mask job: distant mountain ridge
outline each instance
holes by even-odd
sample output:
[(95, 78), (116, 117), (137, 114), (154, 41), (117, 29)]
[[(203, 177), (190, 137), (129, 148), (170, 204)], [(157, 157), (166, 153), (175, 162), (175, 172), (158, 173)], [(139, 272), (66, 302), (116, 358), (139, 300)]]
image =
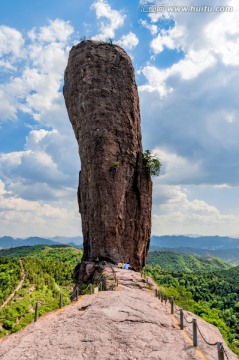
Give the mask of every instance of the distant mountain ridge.
[(151, 236), (150, 249), (169, 248), (192, 248), (199, 249), (214, 250), (219, 249), (223, 250), (224, 249), (239, 248), (239, 239), (235, 238), (215, 236), (206, 236), (192, 237), (180, 235), (173, 236)]
[[(239, 249), (239, 239), (235, 238), (215, 236), (202, 236), (196, 237), (180, 235), (176, 235), (172, 236), (168, 235), (164, 236), (154, 236), (154, 234), (151, 238), (150, 247), (151, 250), (155, 250), (163, 248), (189, 248), (193, 249), (214, 250)], [(58, 236), (50, 238), (34, 237), (30, 237), (25, 239), (21, 238), (15, 238), (8, 236), (0, 237), (0, 248), (7, 248), (25, 246), (43, 245), (43, 244), (47, 245), (66, 244), (72, 246), (78, 247), (82, 247), (83, 240), (82, 237), (62, 237)]]
[(0, 248), (4, 249), (17, 247), (26, 246), (43, 245), (43, 244), (48, 245), (52, 245), (61, 244), (51, 240), (42, 238), (40, 237), (30, 237), (26, 239), (17, 238), (15, 239), (11, 237), (7, 236), (5, 236), (0, 238)]

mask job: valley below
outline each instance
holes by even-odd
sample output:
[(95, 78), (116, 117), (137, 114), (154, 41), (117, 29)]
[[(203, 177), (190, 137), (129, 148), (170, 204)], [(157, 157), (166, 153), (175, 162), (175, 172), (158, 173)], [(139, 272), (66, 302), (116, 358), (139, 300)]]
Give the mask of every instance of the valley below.
[[(112, 313), (115, 317), (126, 315), (129, 320), (122, 321), (127, 325), (126, 334), (131, 331), (133, 336), (146, 321), (142, 320), (139, 309), (147, 306), (160, 310), (157, 316), (162, 319), (162, 316), (172, 317), (168, 308), (155, 297), (153, 289), (157, 287), (165, 298), (170, 299), (173, 295), (177, 308), (183, 308), (189, 319), (195, 316), (210, 327), (209, 323), (216, 335), (216, 341), (220, 341), (221, 337), (219, 329), (226, 343), (238, 356), (239, 352), (239, 324), (238, 320), (239, 308), (239, 267), (233, 266), (224, 260), (210, 256), (205, 257), (193, 254), (176, 253), (174, 249), (163, 249), (149, 252), (144, 272), (149, 280), (149, 284), (137, 273), (130, 271), (123, 271), (119, 273), (120, 284), (116, 291), (109, 291), (90, 296), (85, 295), (76, 303), (70, 304), (70, 298), (74, 288), (73, 271), (76, 265), (80, 262), (83, 250), (65, 245), (37, 245), (0, 250), (0, 334), (2, 338), (1, 349), (7, 348), (8, 341), (25, 338), (22, 334), (28, 334), (29, 329), (40, 329), (42, 322), (47, 322), (43, 327), (51, 327), (48, 322), (53, 324), (57, 317), (64, 317), (64, 322), (68, 322), (67, 317), (81, 321), (89, 313), (92, 319), (86, 317), (89, 327), (84, 323), (69, 325), (71, 330), (65, 330), (69, 335), (68, 344), (57, 345), (61, 348), (74, 349), (70, 337), (74, 326), (78, 329), (73, 337), (78, 337), (82, 358), (86, 358), (90, 354), (90, 345), (100, 353), (108, 354), (105, 359), (110, 356), (102, 344), (98, 350), (100, 341), (94, 333), (95, 329), (104, 328), (107, 339), (106, 344), (112, 339), (115, 344), (110, 357), (114, 359), (116, 347), (122, 348), (115, 359), (159, 359), (161, 355), (159, 346), (154, 345), (159, 341), (160, 345), (172, 341), (165, 334), (165, 339), (160, 343), (162, 334), (158, 337), (156, 335), (159, 325), (154, 324), (152, 329), (146, 331), (145, 340), (141, 339), (143, 348), (137, 354), (134, 341), (128, 347), (132, 346), (132, 356), (127, 353), (128, 357), (124, 357), (126, 345), (120, 347), (120, 343), (129, 344), (128, 335), (124, 339), (123, 331), (118, 328), (110, 329), (107, 336), (107, 326), (103, 326), (104, 320), (101, 316)], [(185, 357), (172, 352), (172, 360), (180, 356), (184, 359), (197, 359), (197, 355), (192, 345), (188, 344), (190, 351), (185, 351)], [(177, 313), (173, 322), (167, 325), (172, 331), (176, 330), (182, 335), (178, 329)], [(39, 302), (39, 322), (33, 324), (36, 302)], [(96, 315), (97, 311), (93, 305), (102, 300), (103, 313)], [(53, 340), (44, 339), (43, 345), (37, 342), (36, 349), (41, 348), (48, 341), (56, 346)], [(58, 310), (60, 293), (63, 295), (63, 309)], [(86, 328), (89, 340), (82, 338), (81, 330), (85, 334)], [(139, 300), (140, 302), (135, 309), (128, 309)], [(140, 320), (130, 320), (136, 313)], [(28, 343), (33, 340), (21, 340), (20, 344)], [(59, 354), (58, 358), (67, 359), (66, 355)], [(3, 359), (14, 359), (12, 352), (10, 357), (3, 357)], [(143, 342), (155, 344), (147, 347)], [(35, 359), (32, 357), (23, 357), (19, 359)], [(82, 344), (87, 347), (83, 352)], [(83, 317), (77, 318), (79, 312)], [(193, 331), (189, 327), (188, 334)], [(87, 311), (79, 310), (86, 307)], [(41, 328), (41, 333), (47, 331)], [(207, 329), (202, 333), (207, 335)], [(182, 346), (186, 349), (184, 341)], [(22, 287), (18, 288), (20, 282)], [(197, 315), (188, 315), (192, 313)]]

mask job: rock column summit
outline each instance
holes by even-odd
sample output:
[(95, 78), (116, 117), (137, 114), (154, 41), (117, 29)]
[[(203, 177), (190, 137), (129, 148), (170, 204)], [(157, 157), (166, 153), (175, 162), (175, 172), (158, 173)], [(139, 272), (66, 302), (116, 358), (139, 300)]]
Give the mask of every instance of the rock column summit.
[(149, 245), (151, 229), (152, 185), (151, 178), (146, 169), (142, 151), (139, 102), (133, 67), (130, 58), (122, 48), (116, 45), (92, 41), (83, 41), (71, 49), (67, 67), (65, 71), (64, 94), (68, 114), (78, 143), (81, 162), (81, 169), (79, 178), (78, 201), (82, 220), (82, 224), (84, 253), (78, 278), (86, 280), (86, 265), (97, 258), (115, 263), (121, 261), (128, 262), (136, 271), (140, 271), (144, 265)]

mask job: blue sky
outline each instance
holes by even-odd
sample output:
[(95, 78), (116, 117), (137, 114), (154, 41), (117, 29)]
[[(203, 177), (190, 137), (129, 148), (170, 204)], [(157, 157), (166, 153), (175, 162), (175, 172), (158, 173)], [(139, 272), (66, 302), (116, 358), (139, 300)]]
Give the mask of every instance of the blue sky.
[[(77, 207), (76, 190), (80, 165), (77, 144), (66, 111), (62, 94), (63, 78), (70, 48), (84, 37), (91, 39), (111, 39), (125, 49), (132, 58), (140, 99), (142, 135), (144, 149), (150, 149), (159, 156), (163, 165), (160, 177), (154, 177), (152, 224), (152, 233), (157, 235), (172, 234), (225, 235), (239, 236), (239, 140), (239, 99), (239, 8), (236, 0), (212, 0), (208, 5), (213, 6), (213, 11), (168, 11), (168, 6), (178, 6), (183, 2), (174, 0), (165, 0), (163, 12), (141, 12), (140, 8), (148, 9), (147, 4), (160, 4), (159, 1), (74, 0), (8, 1), (2, 0), (0, 19), (0, 189), (0, 236), (9, 235), (16, 237), (39, 236), (76, 236), (81, 234), (81, 225)], [(184, 0), (183, 5), (191, 8), (200, 5), (197, 0)], [(217, 11), (219, 5), (226, 8)]]

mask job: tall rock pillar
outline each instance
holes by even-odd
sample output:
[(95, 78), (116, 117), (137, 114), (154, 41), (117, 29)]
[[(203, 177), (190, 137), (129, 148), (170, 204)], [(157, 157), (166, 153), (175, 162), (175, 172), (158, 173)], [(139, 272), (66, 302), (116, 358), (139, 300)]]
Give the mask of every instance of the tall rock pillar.
[(130, 58), (120, 46), (90, 41), (84, 41), (71, 49), (67, 67), (65, 71), (64, 95), (69, 117), (78, 143), (81, 162), (81, 169), (79, 181), (78, 196), (79, 210), (81, 214), (84, 243), (84, 254), (80, 269), (79, 278), (83, 279), (85, 275), (85, 263), (92, 261), (97, 257), (112, 262), (124, 261), (129, 263), (137, 272), (144, 266), (150, 239), (151, 225), (152, 184), (150, 176), (146, 171), (142, 152), (139, 103), (137, 88), (134, 76), (134, 72)]

